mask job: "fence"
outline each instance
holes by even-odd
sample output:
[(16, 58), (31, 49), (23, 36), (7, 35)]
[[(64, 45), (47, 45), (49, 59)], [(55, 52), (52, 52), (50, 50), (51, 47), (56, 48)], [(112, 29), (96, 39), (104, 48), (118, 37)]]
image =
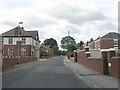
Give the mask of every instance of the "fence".
[[(87, 48), (78, 52), (74, 52), (74, 61), (79, 63), (85, 66), (95, 70), (102, 73), (103, 74), (112, 76), (118, 78), (120, 78), (120, 68), (119, 70), (120, 66), (120, 57), (116, 57), (115, 59), (115, 50), (113, 49), (104, 49), (100, 51), (98, 50), (89, 50), (89, 48)], [(101, 53), (100, 54), (100, 55), (97, 54)]]
[[(18, 64), (18, 58), (3, 58), (2, 67), (3, 70), (13, 67)], [(19, 58), (20, 64), (23, 63), (25, 63), (37, 60), (37, 58), (33, 57), (28, 57), (30, 58), (26, 57), (28, 58), (24, 57), (20, 57), (22, 58)]]

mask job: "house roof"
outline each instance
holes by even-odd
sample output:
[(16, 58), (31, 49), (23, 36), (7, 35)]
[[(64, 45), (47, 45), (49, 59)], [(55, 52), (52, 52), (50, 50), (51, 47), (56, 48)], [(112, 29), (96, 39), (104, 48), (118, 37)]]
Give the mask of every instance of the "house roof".
[(15, 34), (16, 29), (17, 30), (21, 32), (21, 35), (19, 36), (30, 36), (30, 34), (28, 33), (23, 29), (19, 26), (16, 27), (2, 34), (2, 36), (18, 36), (16, 35)]
[[(18, 36), (18, 34), (15, 34), (15, 31), (16, 33), (20, 32), (20, 36), (25, 36), (26, 37), (27, 36), (27, 37), (33, 37), (35, 39), (39, 40), (39, 35), (38, 35), (38, 31), (26, 31), (24, 30), (25, 29), (20, 27), (20, 26), (18, 26), (2, 34), (3, 37), (6, 37), (6, 36)], [(17, 32), (16, 31), (17, 31)]]
[(27, 33), (31, 35), (33, 37), (39, 40), (39, 38), (38, 31), (27, 31)]
[(120, 39), (120, 34), (115, 32), (109, 32), (109, 33), (101, 37), (102, 38), (111, 38), (116, 39)]

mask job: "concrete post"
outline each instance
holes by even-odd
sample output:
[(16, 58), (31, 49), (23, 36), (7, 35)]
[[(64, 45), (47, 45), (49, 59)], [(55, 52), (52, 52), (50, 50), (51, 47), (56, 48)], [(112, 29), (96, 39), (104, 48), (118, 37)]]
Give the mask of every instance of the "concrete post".
[(115, 56), (115, 49), (109, 49), (108, 52), (108, 59), (111, 60), (109, 59)]
[(89, 52), (89, 46), (85, 46), (85, 52)]
[(90, 57), (90, 52), (84, 52), (86, 53), (86, 57)]

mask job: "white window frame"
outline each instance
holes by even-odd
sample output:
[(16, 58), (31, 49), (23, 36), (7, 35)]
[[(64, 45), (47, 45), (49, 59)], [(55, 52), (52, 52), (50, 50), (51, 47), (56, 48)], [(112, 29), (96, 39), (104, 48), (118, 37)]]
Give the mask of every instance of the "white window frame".
[(26, 48), (22, 48), (21, 50), (21, 54), (22, 56), (26, 56)]
[(114, 41), (114, 45), (118, 45), (118, 40), (116, 38)]
[(35, 51), (32, 47), (31, 52), (31, 56), (34, 56), (35, 55)]
[(11, 36), (8, 40), (8, 44), (13, 44), (13, 38)]
[(26, 44), (26, 38), (24, 36), (22, 39), (22, 44)]
[(13, 56), (13, 48), (8, 48), (8, 56)]

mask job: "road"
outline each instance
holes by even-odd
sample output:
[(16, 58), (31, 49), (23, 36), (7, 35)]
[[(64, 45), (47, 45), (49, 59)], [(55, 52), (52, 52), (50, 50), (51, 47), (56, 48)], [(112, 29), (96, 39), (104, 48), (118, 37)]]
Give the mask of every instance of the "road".
[(66, 67), (63, 61), (64, 61), (64, 57), (60, 56), (62, 57), (55, 57), (45, 60), (39, 61), (39, 60), (34, 62), (23, 64), (16, 66), (16, 68), (8, 71), (4, 72), (2, 77), (3, 79), (3, 85), (2, 83), (3, 88), (88, 88), (88, 86), (79, 79), (70, 69)]

